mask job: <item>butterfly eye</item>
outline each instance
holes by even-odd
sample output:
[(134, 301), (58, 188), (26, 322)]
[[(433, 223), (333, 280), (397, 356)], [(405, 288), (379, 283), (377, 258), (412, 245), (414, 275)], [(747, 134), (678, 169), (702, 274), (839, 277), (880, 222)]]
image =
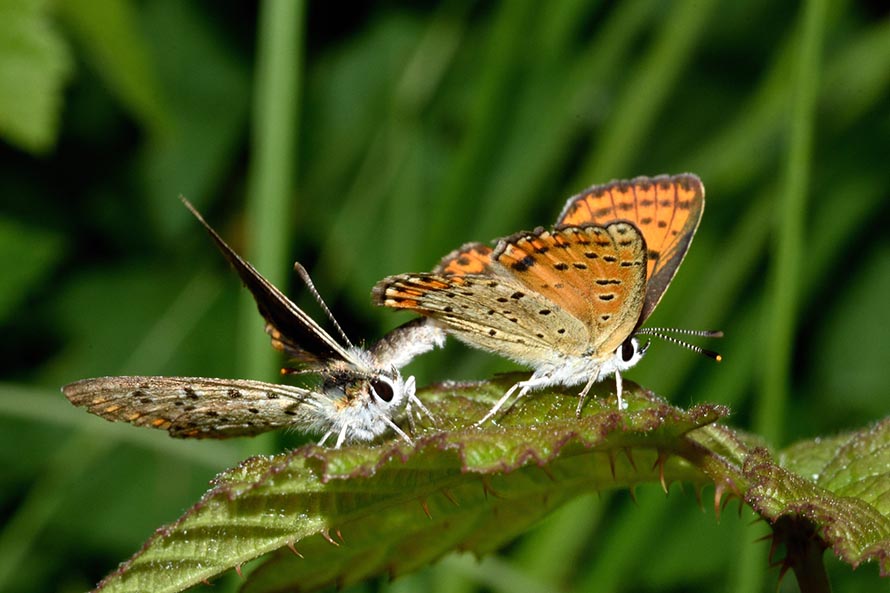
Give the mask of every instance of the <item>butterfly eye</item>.
[(371, 381), (371, 386), (379, 399), (385, 402), (391, 402), (394, 396), (394, 392), (393, 385), (388, 381), (381, 378), (377, 378)]
[(630, 362), (634, 357), (636, 353), (636, 349), (637, 345), (635, 340), (633, 338), (629, 338), (622, 344), (621, 349), (621, 356), (624, 362)]

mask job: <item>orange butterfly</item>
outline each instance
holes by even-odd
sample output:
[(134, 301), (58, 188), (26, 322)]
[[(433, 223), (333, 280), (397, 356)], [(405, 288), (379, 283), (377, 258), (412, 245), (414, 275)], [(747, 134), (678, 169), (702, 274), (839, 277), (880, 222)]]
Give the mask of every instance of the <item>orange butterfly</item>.
[[(674, 276), (693, 239), (704, 209), (704, 187), (695, 175), (685, 174), (676, 176), (642, 177), (595, 186), (569, 199), (552, 231), (542, 230), (519, 233), (499, 240), (494, 248), (480, 243), (467, 244), (443, 258), (433, 273), (405, 274), (382, 279), (372, 291), (375, 303), (398, 309), (408, 309), (429, 317), (454, 336), (472, 346), (505, 356), (535, 369), (531, 377), (508, 390), (481, 422), (493, 416), (517, 389), (517, 400), (532, 390), (555, 385), (583, 384), (578, 412), (585, 396), (596, 380), (615, 374), (619, 407), (623, 408), (620, 373), (640, 361), (649, 343), (641, 347), (635, 335), (655, 335), (681, 344), (677, 339), (664, 335), (665, 329), (640, 329), (654, 310)], [(718, 336), (720, 332), (681, 332), (695, 335)], [(716, 358), (717, 354), (691, 347)]]

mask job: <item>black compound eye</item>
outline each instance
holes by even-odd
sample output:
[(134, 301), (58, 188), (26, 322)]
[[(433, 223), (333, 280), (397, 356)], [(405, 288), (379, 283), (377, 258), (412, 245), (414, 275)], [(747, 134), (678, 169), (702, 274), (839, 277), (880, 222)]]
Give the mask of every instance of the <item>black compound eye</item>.
[(624, 362), (630, 362), (633, 358), (636, 353), (636, 347), (632, 339), (628, 339), (622, 344), (621, 349), (621, 356)]
[(387, 381), (378, 378), (371, 381), (371, 385), (378, 397), (380, 399), (385, 402), (391, 402), (394, 396), (394, 390), (392, 384)]

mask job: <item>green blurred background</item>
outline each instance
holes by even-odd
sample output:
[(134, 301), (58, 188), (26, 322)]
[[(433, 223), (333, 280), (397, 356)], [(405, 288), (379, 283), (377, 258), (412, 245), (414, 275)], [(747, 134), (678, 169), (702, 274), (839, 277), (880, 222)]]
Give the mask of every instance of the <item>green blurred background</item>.
[[(262, 3), (99, 0), (0, 0), (0, 351), (0, 591), (83, 591), (135, 551), (150, 534), (196, 501), (213, 475), (248, 455), (297, 445), (297, 434), (224, 442), (176, 442), (163, 433), (106, 423), (70, 406), (58, 391), (62, 384), (89, 376), (123, 374), (199, 375), (274, 380), (281, 359), (268, 345), (259, 316), (209, 240), (176, 198), (186, 194), (237, 250), (314, 314), (318, 312), (289, 269), (294, 259), (303, 262), (351, 337), (371, 341), (409, 317), (370, 306), (369, 288), (384, 275), (426, 269), (459, 244), (552, 223), (568, 196), (594, 183), (641, 175), (695, 171), (707, 186), (707, 208), (692, 249), (650, 324), (725, 330), (722, 365), (660, 342), (628, 376), (682, 406), (706, 400), (733, 406), (731, 425), (761, 434), (774, 446), (863, 426), (886, 415), (890, 353), (890, 203), (887, 184), (890, 150), (890, 20), (886, 3), (733, 1), (503, 2)], [(769, 530), (733, 503), (716, 522), (707, 488), (703, 513), (689, 488), (639, 487), (635, 505), (625, 491), (589, 496), (563, 509), (498, 555), (478, 561), (456, 554), (417, 574), (349, 590), (456, 593), (479, 591), (775, 591), (778, 570), (767, 568), (768, 543), (752, 543)], [(454, 343), (408, 367), (421, 382), (486, 377), (511, 365)], [(826, 554), (836, 590), (886, 590), (872, 565), (853, 571)], [(216, 581), (213, 591), (232, 591), (240, 581), (231, 574)], [(789, 575), (779, 590), (797, 589)]]

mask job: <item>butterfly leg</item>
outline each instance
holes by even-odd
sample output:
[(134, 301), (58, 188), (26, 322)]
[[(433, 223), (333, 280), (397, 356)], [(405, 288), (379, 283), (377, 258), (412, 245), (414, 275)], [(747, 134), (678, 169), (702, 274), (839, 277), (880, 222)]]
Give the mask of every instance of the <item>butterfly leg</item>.
[(579, 400), (576, 409), (576, 417), (580, 419), (583, 405), (589, 392), (593, 385), (598, 381), (599, 375), (599, 370), (593, 374), (582, 390), (579, 394)]
[(333, 433), (333, 431), (329, 429), (323, 436), (318, 443), (318, 446), (324, 446), (324, 444), (327, 440)]
[(349, 425), (348, 424), (344, 424), (340, 431), (334, 448), (339, 449), (342, 445), (345, 440), (347, 430)]
[[(410, 419), (412, 412), (412, 404), (417, 406), (430, 420), (435, 426), (436, 422), (436, 419), (421, 401), (421, 400), (414, 395), (411, 395), (408, 399), (407, 409)], [(413, 421), (412, 423), (412, 431), (414, 430)], [(420, 414), (417, 414), (418, 418), (420, 418)]]
[[(416, 428), (415, 413), (412, 407), (412, 402), (410, 397), (409, 397), (405, 408), (410, 430), (413, 435), (417, 432)], [(420, 417), (418, 413), (418, 419)]]
[(389, 418), (385, 416), (379, 416), (378, 418), (386, 424), (397, 434), (406, 441), (409, 446), (413, 446), (414, 443), (410, 437), (397, 425)]
[(511, 387), (495, 404), (482, 419), (473, 424), (475, 427), (479, 427), (494, 416), (505, 404), (516, 390), (520, 389), (515, 399), (517, 401), (527, 394), (538, 383), (533, 379), (518, 382)]
[(616, 388), (616, 392), (618, 403), (618, 410), (626, 410), (628, 406), (627, 402), (624, 401), (622, 396), (623, 390), (623, 384), (622, 379), (620, 371), (615, 370)]

